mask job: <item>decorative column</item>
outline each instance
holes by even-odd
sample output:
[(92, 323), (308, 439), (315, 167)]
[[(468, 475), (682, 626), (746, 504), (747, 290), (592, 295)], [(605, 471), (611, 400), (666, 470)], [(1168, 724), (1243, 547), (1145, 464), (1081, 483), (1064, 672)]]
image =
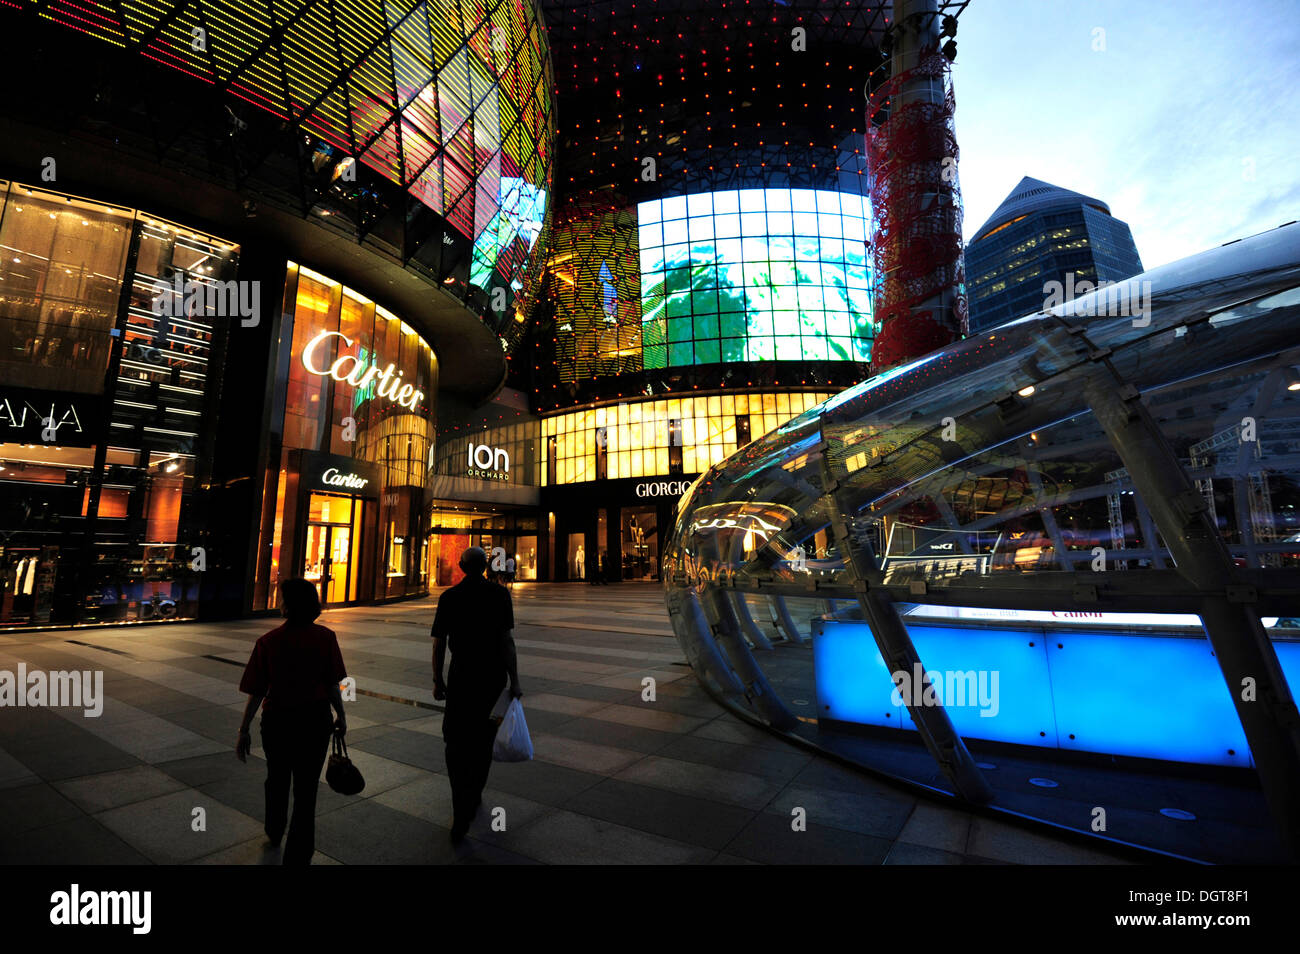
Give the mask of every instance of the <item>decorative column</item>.
[(877, 373), (930, 352), (964, 336), (967, 328), (960, 199), (956, 170), (958, 152), (954, 128), (954, 100), (949, 69), (956, 45), (950, 40), (940, 49), (941, 38), (956, 35), (956, 19), (939, 15), (936, 0), (894, 0), (895, 17), (882, 47), (889, 55), (890, 78), (868, 95), (869, 109), (866, 141), (873, 223), (872, 240), (875, 321), (880, 325), (872, 351), (872, 373)]

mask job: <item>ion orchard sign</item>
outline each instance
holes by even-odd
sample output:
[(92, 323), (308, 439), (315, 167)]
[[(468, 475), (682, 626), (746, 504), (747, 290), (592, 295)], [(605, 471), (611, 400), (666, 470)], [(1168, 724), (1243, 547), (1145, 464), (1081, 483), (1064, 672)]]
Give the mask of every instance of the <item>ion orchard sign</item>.
[(691, 486), (692, 481), (684, 480), (672, 481), (644, 482), (636, 485), (634, 492), (637, 497), (680, 496)]
[(470, 442), (468, 446), (468, 475), (491, 480), (509, 480), (510, 461), (509, 454), (505, 449), (475, 444)]
[(403, 372), (399, 370), (394, 374), (394, 364), (390, 363), (381, 373), (378, 362), (364, 368), (358, 355), (350, 354), (341, 355), (327, 368), (318, 368), (313, 363), (315, 351), (328, 337), (340, 337), (349, 348), (354, 344), (353, 340), (338, 332), (322, 331), (309, 341), (302, 353), (301, 361), (306, 371), (319, 376), (329, 376), (338, 382), (346, 382), (360, 390), (376, 383), (377, 395), (412, 410), (425, 399), (425, 393), (410, 384), (401, 382)]
[(354, 489), (362, 489), (368, 484), (369, 480), (350, 473), (344, 474), (334, 467), (330, 467), (322, 473), (321, 478), (323, 484), (336, 487), (344, 487)]

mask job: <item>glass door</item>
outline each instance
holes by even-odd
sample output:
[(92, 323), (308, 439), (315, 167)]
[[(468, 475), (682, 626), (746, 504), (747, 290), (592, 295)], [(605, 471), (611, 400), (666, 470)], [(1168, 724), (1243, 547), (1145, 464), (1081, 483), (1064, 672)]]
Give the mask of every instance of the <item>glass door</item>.
[(303, 576), (317, 585), (323, 605), (351, 602), (356, 599), (357, 581), (356, 555), (353, 550), (354, 530), (359, 529), (361, 502), (355, 498), (318, 494), (311, 494), (303, 572)]

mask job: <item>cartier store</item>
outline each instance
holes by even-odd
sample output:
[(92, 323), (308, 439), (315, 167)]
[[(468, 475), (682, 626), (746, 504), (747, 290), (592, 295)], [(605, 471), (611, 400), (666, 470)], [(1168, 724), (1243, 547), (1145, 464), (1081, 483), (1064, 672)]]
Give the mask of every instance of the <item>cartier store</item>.
[(437, 360), (429, 344), (397, 315), (329, 277), (289, 263), (272, 397), (251, 610), (255, 612), (276, 609), (279, 580), (300, 575), (317, 583), (324, 605), (349, 605), (427, 594), (427, 463), (434, 432)]

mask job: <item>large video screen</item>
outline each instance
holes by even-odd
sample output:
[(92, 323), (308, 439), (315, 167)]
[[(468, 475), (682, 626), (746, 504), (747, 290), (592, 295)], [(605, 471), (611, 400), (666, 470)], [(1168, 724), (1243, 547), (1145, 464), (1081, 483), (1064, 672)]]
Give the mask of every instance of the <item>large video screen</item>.
[(869, 205), (865, 196), (847, 193), (794, 189), (754, 189), (696, 194), (640, 203), (637, 212), (641, 269), (643, 362), (646, 369), (738, 361), (869, 360), (874, 331), (866, 245)]

